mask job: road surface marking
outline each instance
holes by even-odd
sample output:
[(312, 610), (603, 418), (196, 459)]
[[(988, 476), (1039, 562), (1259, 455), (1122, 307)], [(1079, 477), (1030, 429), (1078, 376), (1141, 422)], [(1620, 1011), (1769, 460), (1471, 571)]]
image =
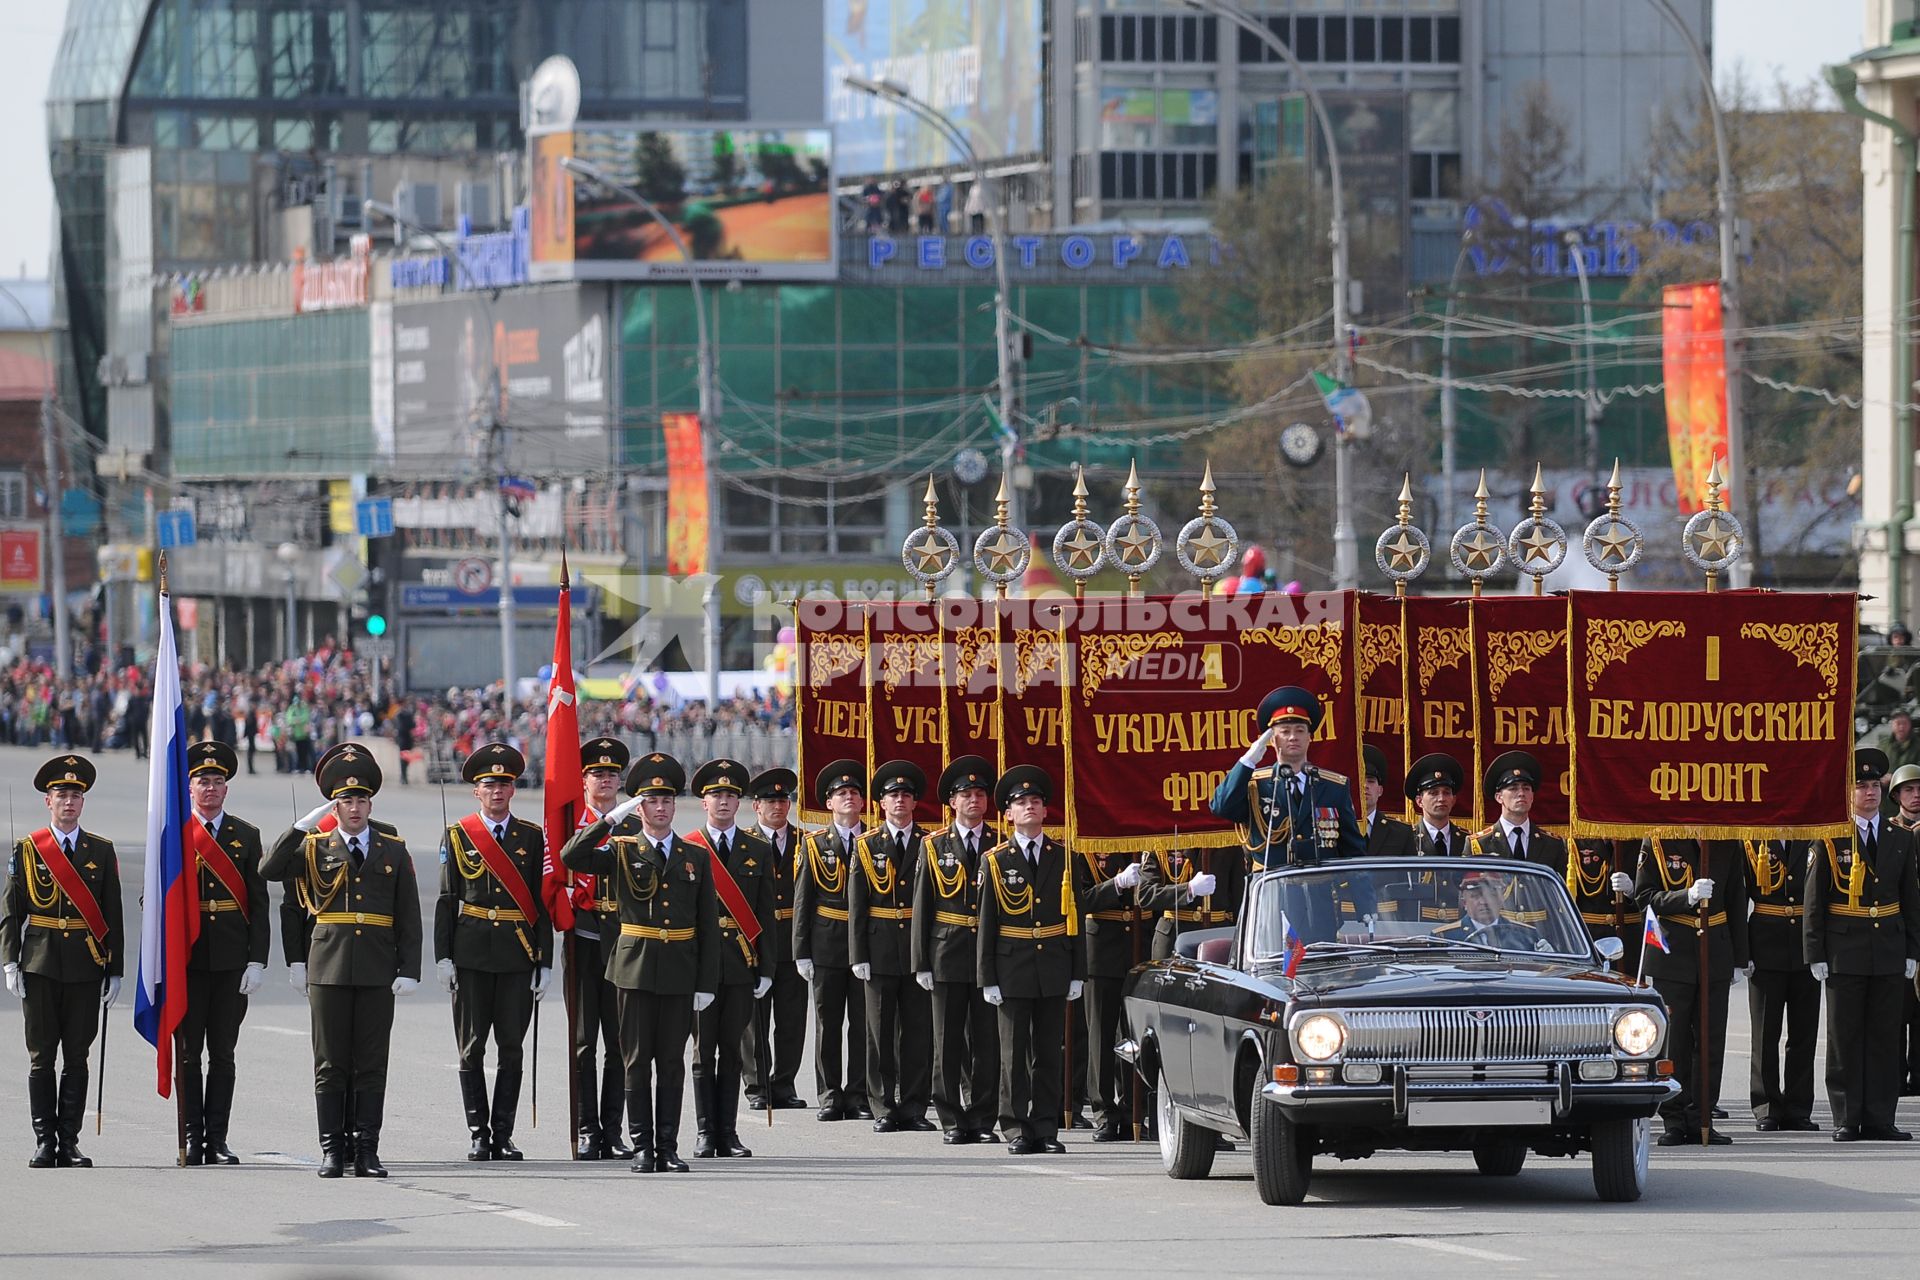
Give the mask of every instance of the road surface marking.
[(1486, 1261), (1523, 1263), (1527, 1260), (1517, 1256), (1453, 1243), (1446, 1241), (1412, 1237), (1393, 1237), (1393, 1242), (1448, 1254)]
[(1079, 1181), (1104, 1181), (1111, 1180), (1108, 1176), (1074, 1173), (1066, 1169), (1052, 1168), (1037, 1165), (1017, 1164), (1007, 1164), (1002, 1167), (1019, 1172), (1061, 1177)]

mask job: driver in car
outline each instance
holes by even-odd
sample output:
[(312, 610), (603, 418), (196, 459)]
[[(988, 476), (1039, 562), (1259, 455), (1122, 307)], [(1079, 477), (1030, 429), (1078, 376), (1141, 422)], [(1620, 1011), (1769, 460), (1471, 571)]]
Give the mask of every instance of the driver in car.
[(1432, 936), (1445, 940), (1464, 941), (1505, 950), (1532, 951), (1544, 949), (1547, 945), (1540, 932), (1531, 926), (1503, 916), (1503, 891), (1498, 877), (1483, 872), (1469, 872), (1461, 880), (1459, 889), (1460, 919), (1435, 929)]

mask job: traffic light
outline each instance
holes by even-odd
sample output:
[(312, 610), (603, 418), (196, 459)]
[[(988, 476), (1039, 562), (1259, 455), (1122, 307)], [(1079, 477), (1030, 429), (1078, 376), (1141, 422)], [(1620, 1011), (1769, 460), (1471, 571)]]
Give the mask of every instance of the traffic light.
[(383, 614), (374, 613), (369, 615), (366, 621), (366, 630), (368, 635), (375, 637), (384, 636), (387, 630), (387, 621)]

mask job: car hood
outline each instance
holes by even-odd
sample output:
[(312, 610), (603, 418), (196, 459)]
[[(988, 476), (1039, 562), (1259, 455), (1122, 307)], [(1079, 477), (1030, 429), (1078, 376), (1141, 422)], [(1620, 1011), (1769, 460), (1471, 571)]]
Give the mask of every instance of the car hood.
[[(1658, 1004), (1658, 997), (1651, 987), (1636, 987), (1622, 975), (1602, 971), (1577, 962), (1489, 956), (1484, 958), (1442, 960), (1429, 958), (1330, 964), (1299, 969), (1292, 984), (1292, 1002), (1298, 1005), (1355, 1007), (1385, 1005), (1472, 1003), (1476, 1005), (1612, 1003), (1635, 998)], [(1284, 986), (1277, 964), (1260, 976)]]

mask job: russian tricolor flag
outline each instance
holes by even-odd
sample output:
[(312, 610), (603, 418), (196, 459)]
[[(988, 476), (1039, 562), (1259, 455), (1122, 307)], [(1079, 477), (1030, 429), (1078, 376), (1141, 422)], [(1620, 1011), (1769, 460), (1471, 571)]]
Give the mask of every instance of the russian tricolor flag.
[(157, 1050), (157, 1093), (170, 1097), (173, 1072), (173, 1039), (187, 1006), (186, 970), (200, 927), (196, 877), (190, 872), (183, 824), (190, 819), (186, 741), (171, 603), (163, 584), (159, 611), (160, 633), (153, 678), (150, 729), (150, 768), (142, 925), (134, 1019), (137, 1031)]
[(1305, 953), (1305, 945), (1291, 922), (1283, 912), (1281, 916), (1281, 924), (1285, 954), (1284, 976), (1288, 978), (1294, 977), (1301, 959)]
[(1644, 924), (1643, 946), (1656, 946), (1664, 953), (1670, 953), (1670, 948), (1662, 927), (1652, 907), (1646, 908)]

